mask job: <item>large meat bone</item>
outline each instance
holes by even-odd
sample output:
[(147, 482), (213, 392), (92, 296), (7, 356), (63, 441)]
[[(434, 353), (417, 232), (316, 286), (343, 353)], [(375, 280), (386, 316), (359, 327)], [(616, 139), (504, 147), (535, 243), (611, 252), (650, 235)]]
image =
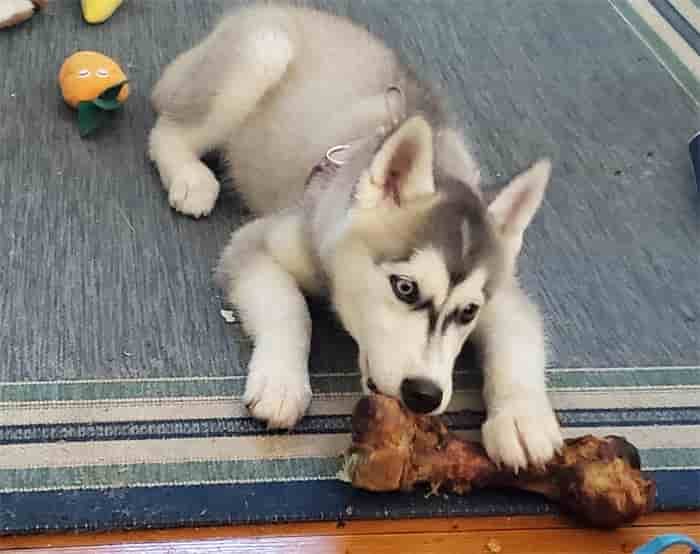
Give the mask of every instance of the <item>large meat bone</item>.
[(355, 487), (372, 491), (412, 490), (419, 483), (429, 483), (435, 492), (442, 488), (460, 494), (465, 494), (477, 487), (512, 487), (538, 493), (560, 504), (563, 509), (591, 526), (613, 528), (633, 521), (643, 514), (653, 510), (656, 483), (642, 476), (637, 449), (623, 438), (614, 436), (600, 438), (589, 435), (565, 441), (563, 449), (545, 467), (531, 468), (516, 475), (495, 465), (480, 444), (463, 440), (451, 433), (437, 417), (415, 415), (405, 410), (397, 400), (382, 395), (373, 395), (359, 400), (352, 417), (353, 443), (346, 456), (344, 477)]

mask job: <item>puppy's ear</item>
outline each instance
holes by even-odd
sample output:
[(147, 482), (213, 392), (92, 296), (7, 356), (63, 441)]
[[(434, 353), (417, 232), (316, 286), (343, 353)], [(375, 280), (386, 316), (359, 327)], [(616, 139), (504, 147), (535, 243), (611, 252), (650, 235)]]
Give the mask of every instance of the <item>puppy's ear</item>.
[(509, 250), (516, 256), (522, 245), (523, 235), (527, 227), (536, 213), (542, 201), (551, 173), (551, 161), (544, 159), (539, 161), (530, 168), (514, 178), (496, 197), (489, 205), (488, 210), (494, 218), (503, 236), (509, 242)]
[(397, 207), (401, 207), (419, 199), (431, 196), (435, 193), (433, 173), (433, 132), (425, 119), (419, 116), (414, 116), (403, 123), (397, 131), (386, 140), (374, 157), (369, 168), (362, 176), (357, 188), (356, 199), (359, 206), (369, 208), (385, 204)]

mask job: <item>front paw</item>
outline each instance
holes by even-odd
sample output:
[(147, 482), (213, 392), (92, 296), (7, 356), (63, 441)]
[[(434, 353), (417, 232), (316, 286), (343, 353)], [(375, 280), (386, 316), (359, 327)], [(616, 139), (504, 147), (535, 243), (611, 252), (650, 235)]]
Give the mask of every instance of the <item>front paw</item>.
[(483, 444), (491, 460), (500, 465), (504, 465), (516, 471), (527, 468), (529, 463), (535, 466), (542, 466), (550, 460), (563, 444), (560, 428), (547, 396), (536, 395), (510, 399), (490, 409), (487, 421), (482, 426)]
[(290, 364), (284, 357), (277, 354), (273, 355), (266, 355), (256, 350), (250, 364), (245, 393), (243, 399), (251, 414), (256, 418), (266, 422), (269, 429), (290, 429), (301, 419), (310, 404), (312, 395), (307, 369), (303, 367), (296, 367)]
[(214, 207), (220, 190), (219, 182), (209, 168), (198, 160), (183, 166), (173, 178), (169, 184), (169, 203), (174, 209), (183, 214), (197, 218), (208, 215)]

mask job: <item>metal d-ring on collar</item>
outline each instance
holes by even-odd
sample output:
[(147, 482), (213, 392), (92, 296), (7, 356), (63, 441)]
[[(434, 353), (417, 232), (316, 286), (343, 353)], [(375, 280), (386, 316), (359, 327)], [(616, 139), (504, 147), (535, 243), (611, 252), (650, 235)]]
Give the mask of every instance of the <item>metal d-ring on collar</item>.
[[(392, 127), (396, 127), (403, 117), (403, 111), (401, 108), (399, 113), (395, 113), (390, 100), (390, 94), (397, 93), (402, 104), (404, 100), (404, 95), (402, 89), (397, 85), (392, 85), (388, 86), (385, 92), (385, 96), (386, 108), (391, 120)], [(336, 166), (340, 167), (346, 163), (333, 157), (336, 154), (344, 151), (348, 149), (353, 145), (349, 144), (342, 144), (334, 146), (327, 151), (325, 155), (325, 159)]]
[(345, 164), (345, 162), (333, 158), (333, 155), (337, 153), (342, 152), (350, 148), (350, 144), (341, 144), (343, 145), (338, 145), (331, 148), (326, 152), (325, 157), (328, 161), (337, 166), (341, 166)]

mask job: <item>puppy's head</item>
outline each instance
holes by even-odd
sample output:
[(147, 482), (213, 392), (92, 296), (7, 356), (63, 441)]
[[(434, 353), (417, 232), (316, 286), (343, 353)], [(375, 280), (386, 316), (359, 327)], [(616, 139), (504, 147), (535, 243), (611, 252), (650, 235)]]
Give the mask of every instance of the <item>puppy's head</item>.
[(358, 344), (363, 387), (401, 398), (408, 408), (420, 413), (442, 413), (452, 397), (452, 376), (455, 360), (491, 299), (512, 274), (524, 232), (540, 204), (549, 177), (550, 163), (543, 160), (516, 178), (486, 205), (476, 183), (464, 183), (443, 168), (450, 165), (449, 153), (435, 151), (441, 144), (424, 118), (416, 117), (407, 120), (377, 148), (360, 176), (331, 248), (327, 248), (323, 259), (331, 279), (332, 300), (340, 318)]

